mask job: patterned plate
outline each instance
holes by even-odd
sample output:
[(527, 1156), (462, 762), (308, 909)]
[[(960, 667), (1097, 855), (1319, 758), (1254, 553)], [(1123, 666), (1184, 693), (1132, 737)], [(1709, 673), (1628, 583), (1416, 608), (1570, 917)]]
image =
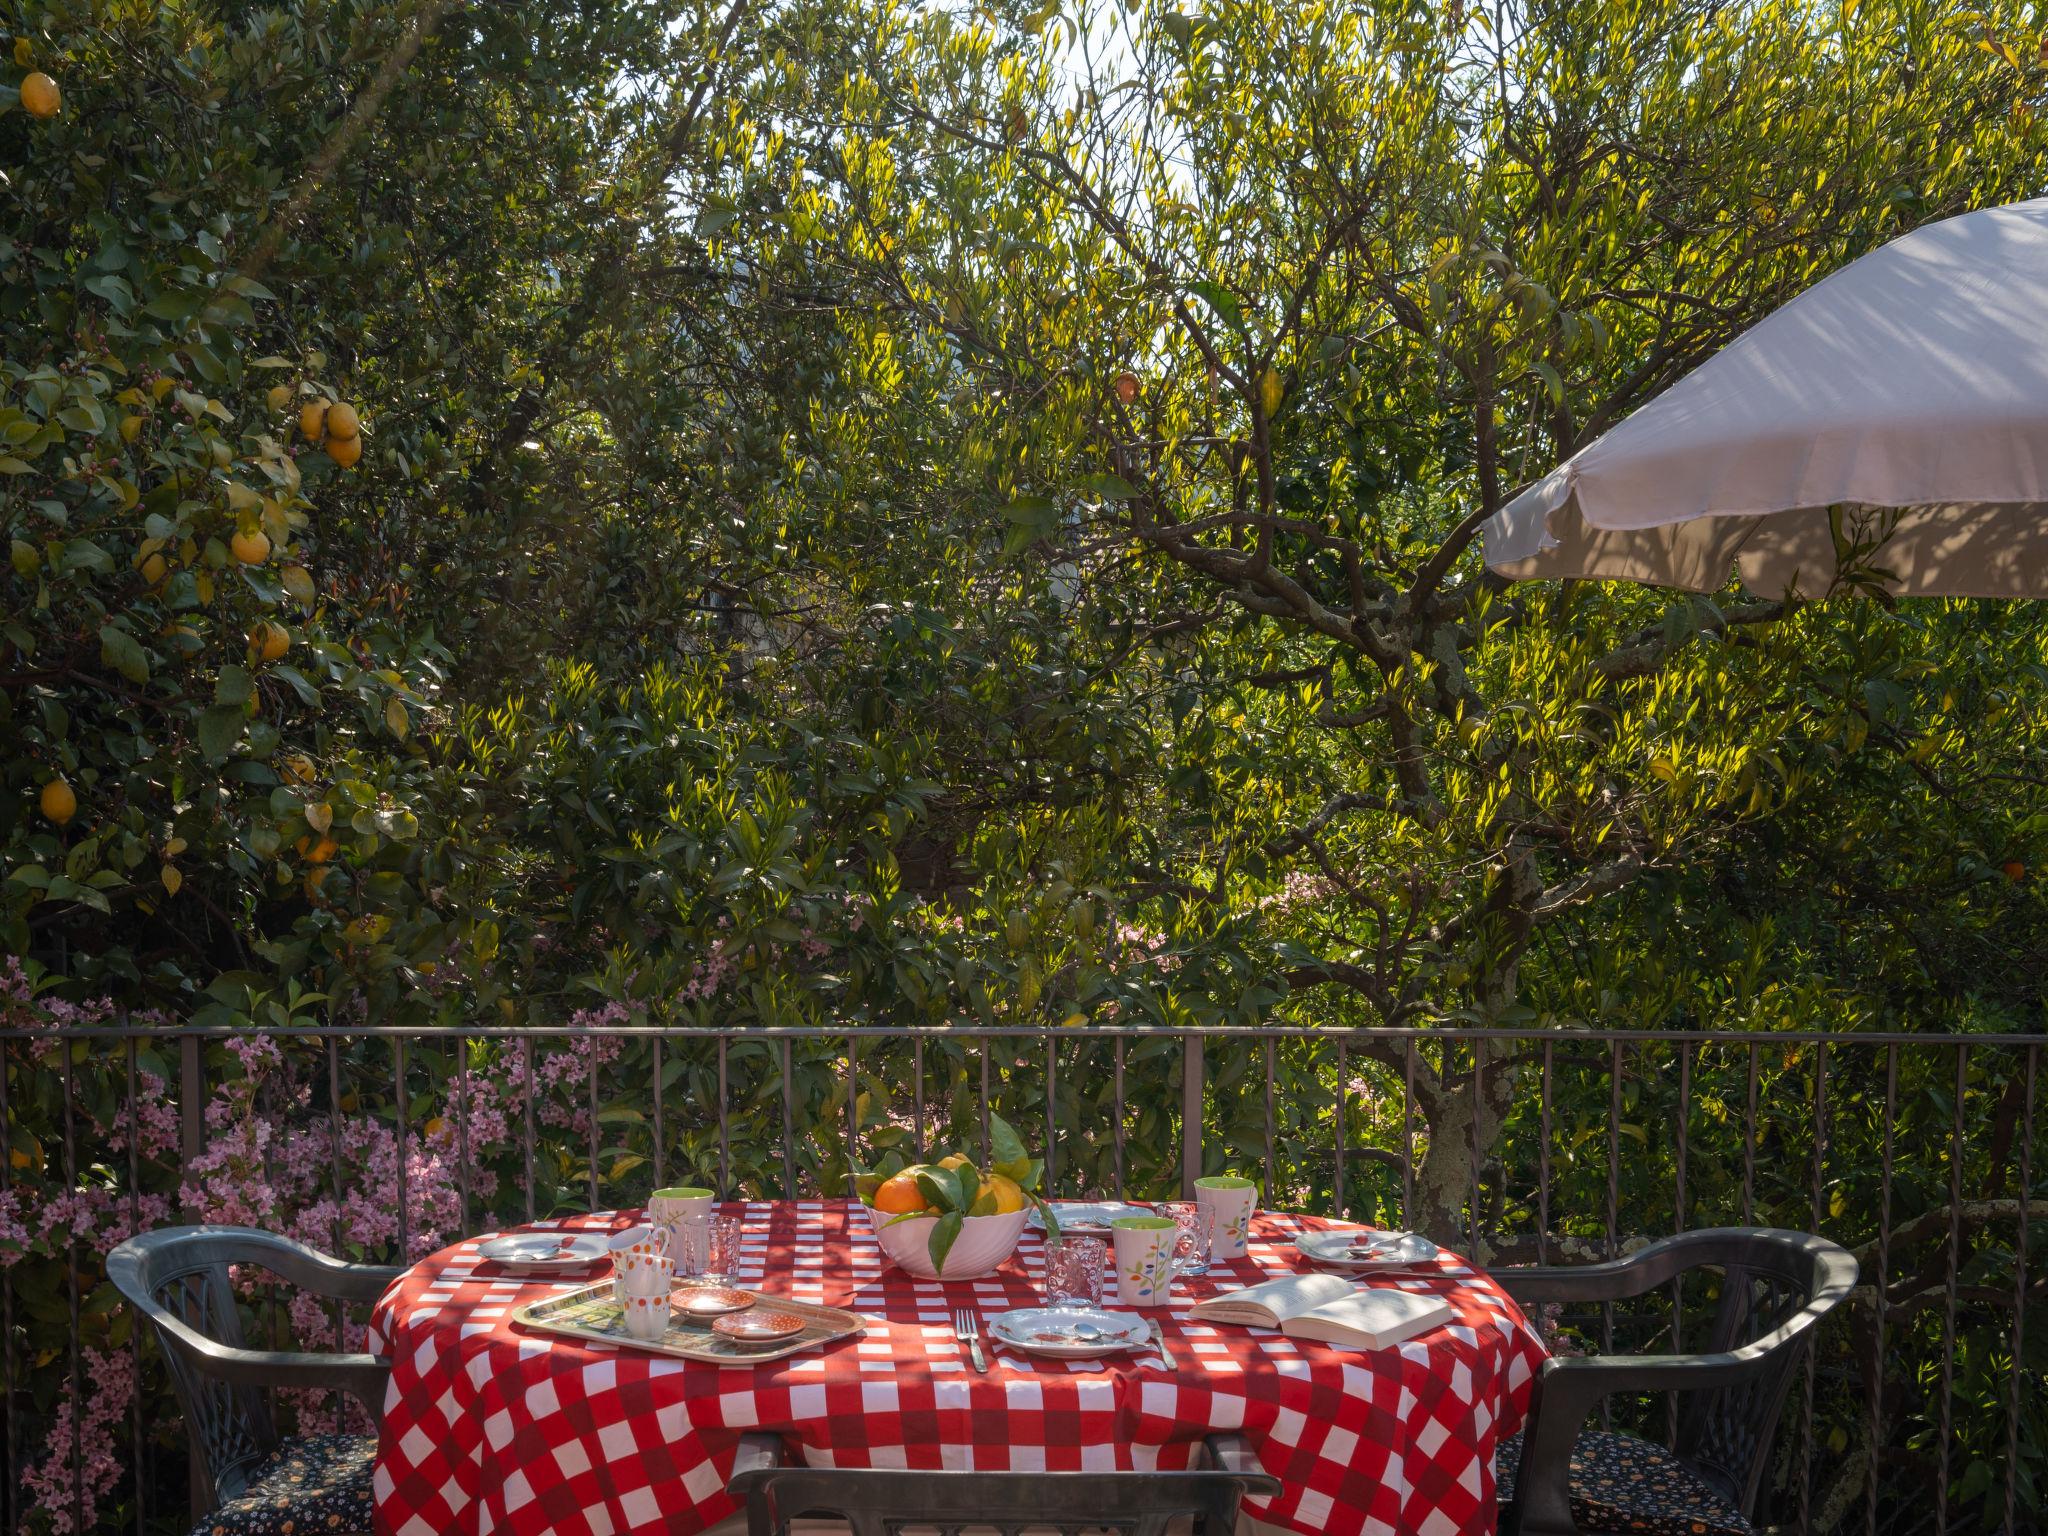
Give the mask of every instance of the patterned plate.
[(716, 1318), (710, 1325), (714, 1333), (735, 1343), (764, 1346), (778, 1345), (802, 1333), (806, 1325), (805, 1320), (791, 1313), (757, 1308)]
[(1314, 1264), (1349, 1272), (1363, 1272), (1410, 1268), (1434, 1262), (1440, 1250), (1435, 1243), (1419, 1234), (1358, 1228), (1302, 1233), (1295, 1238), (1295, 1247)]
[(673, 1294), (674, 1311), (688, 1320), (709, 1323), (712, 1319), (744, 1311), (755, 1304), (755, 1297), (746, 1292), (727, 1288), (678, 1288)]
[(608, 1258), (608, 1236), (604, 1234), (553, 1232), (528, 1232), (493, 1238), (478, 1245), (478, 1257), (490, 1263), (529, 1272), (548, 1272), (585, 1269)]
[(989, 1318), (988, 1333), (998, 1344), (1027, 1353), (1066, 1359), (1096, 1358), (1149, 1346), (1152, 1337), (1144, 1318), (1070, 1305), (1035, 1308), (1019, 1308)]

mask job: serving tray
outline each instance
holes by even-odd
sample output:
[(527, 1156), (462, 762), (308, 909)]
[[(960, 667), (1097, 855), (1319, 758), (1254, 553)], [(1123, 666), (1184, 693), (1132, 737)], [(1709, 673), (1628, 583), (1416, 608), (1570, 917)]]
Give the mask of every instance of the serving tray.
[[(628, 1335), (610, 1276), (602, 1282), (518, 1307), (511, 1320), (541, 1331), (674, 1357), (724, 1365), (752, 1365), (781, 1358), (863, 1333), (867, 1319), (856, 1313), (748, 1290), (758, 1303), (805, 1319), (805, 1330), (786, 1343), (767, 1348), (743, 1346), (715, 1335), (706, 1328), (686, 1325), (672, 1313), (669, 1326), (661, 1339), (645, 1342)], [(678, 1291), (697, 1287), (682, 1285)]]

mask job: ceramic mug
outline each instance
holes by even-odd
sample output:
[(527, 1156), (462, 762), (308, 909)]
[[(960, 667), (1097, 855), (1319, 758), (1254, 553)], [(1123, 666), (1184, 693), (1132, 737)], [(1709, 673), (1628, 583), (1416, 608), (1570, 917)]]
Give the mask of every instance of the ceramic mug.
[(677, 1272), (686, 1276), (701, 1273), (704, 1267), (705, 1229), (715, 1205), (714, 1191), (696, 1187), (670, 1187), (654, 1191), (648, 1200), (648, 1217), (651, 1224), (669, 1234), (668, 1254), (674, 1260)]
[(1195, 1180), (1196, 1202), (1207, 1218), (1211, 1259), (1219, 1261), (1244, 1257), (1249, 1224), (1257, 1204), (1258, 1186), (1250, 1180), (1232, 1176), (1209, 1176)]
[(622, 1301), (624, 1327), (629, 1336), (643, 1342), (654, 1342), (662, 1338), (670, 1322), (671, 1304), (669, 1291), (665, 1287), (656, 1294), (629, 1294)]
[(1175, 1249), (1179, 1233), (1175, 1222), (1165, 1217), (1144, 1216), (1118, 1218), (1111, 1223), (1117, 1276), (1118, 1301), (1127, 1306), (1164, 1306), (1175, 1270)]
[(613, 1264), (615, 1298), (623, 1303), (632, 1293), (646, 1294), (657, 1290), (665, 1297), (672, 1282), (676, 1267), (669, 1253), (670, 1233), (661, 1227), (638, 1226), (615, 1235), (608, 1244)]

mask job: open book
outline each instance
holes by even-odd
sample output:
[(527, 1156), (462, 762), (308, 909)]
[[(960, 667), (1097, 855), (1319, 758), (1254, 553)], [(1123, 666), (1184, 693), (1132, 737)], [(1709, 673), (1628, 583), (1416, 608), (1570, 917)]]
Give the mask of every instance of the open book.
[(1309, 1273), (1284, 1277), (1215, 1297), (1191, 1307), (1190, 1316), (1204, 1320), (1279, 1329), (1284, 1335), (1355, 1348), (1378, 1348), (1400, 1343), (1453, 1317), (1452, 1308), (1441, 1298), (1388, 1288), (1356, 1288), (1347, 1277), (1326, 1273)]

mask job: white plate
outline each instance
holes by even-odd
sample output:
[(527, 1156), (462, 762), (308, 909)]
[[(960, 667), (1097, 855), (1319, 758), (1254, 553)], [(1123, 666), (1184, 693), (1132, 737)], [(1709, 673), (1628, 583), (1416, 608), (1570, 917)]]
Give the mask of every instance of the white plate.
[(1151, 1345), (1151, 1334), (1144, 1318), (1102, 1311), (1087, 1307), (1071, 1305), (1010, 1310), (988, 1319), (988, 1335), (997, 1343), (1021, 1352), (1063, 1359), (1093, 1359)]
[(478, 1244), (478, 1256), (489, 1263), (531, 1272), (549, 1272), (586, 1269), (608, 1258), (608, 1238), (604, 1235), (581, 1232), (528, 1232), (501, 1236)]
[[(1050, 1201), (1062, 1231), (1107, 1236), (1112, 1220), (1125, 1217), (1147, 1216), (1155, 1214), (1148, 1208), (1115, 1201), (1091, 1202)], [(1026, 1224), (1035, 1230), (1044, 1230), (1043, 1218), (1036, 1206), (1031, 1206)]]
[(1313, 1263), (1349, 1272), (1404, 1269), (1432, 1263), (1440, 1251), (1435, 1243), (1419, 1234), (1361, 1229), (1340, 1230), (1298, 1234), (1294, 1242), (1298, 1250)]

